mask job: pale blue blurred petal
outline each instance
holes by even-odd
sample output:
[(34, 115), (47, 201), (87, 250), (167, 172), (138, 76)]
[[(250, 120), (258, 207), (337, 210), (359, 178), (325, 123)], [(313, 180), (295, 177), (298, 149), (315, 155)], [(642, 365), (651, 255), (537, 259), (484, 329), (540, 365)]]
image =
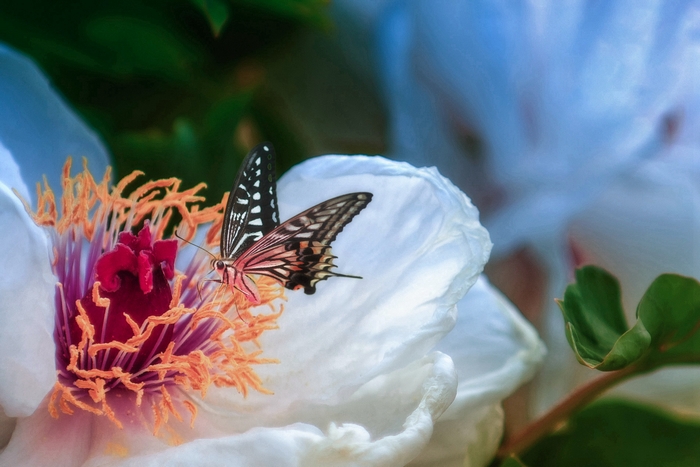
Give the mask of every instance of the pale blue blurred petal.
[(99, 177), (104, 171), (109, 162), (108, 153), (96, 133), (85, 124), (51, 85), (49, 81), (32, 61), (18, 52), (5, 45), (0, 45), (0, 127), (0, 141), (10, 152), (19, 166), (22, 178), (29, 189), (33, 201), (35, 184), (42, 181), (42, 176), (46, 175), (50, 184), (54, 189), (61, 186), (61, 170), (68, 156), (72, 156), (79, 164), (82, 157), (87, 157), (91, 171)]

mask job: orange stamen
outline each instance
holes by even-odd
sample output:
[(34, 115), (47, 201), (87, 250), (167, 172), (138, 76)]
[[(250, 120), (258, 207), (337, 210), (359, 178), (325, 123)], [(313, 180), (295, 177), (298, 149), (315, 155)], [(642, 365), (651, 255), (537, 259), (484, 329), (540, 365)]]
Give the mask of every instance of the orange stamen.
[[(123, 314), (133, 335), (125, 341), (95, 342), (96, 330), (80, 300), (75, 301), (74, 319), (81, 332), (80, 341), (69, 346), (66, 370), (73, 381), (67, 384), (64, 371), (58, 372), (64, 379), (57, 382), (49, 399), (49, 414), (58, 418), (59, 413), (72, 414), (75, 407), (107, 418), (118, 426), (122, 426), (109, 403), (109, 393), (116, 385), (135, 394), (138, 407), (146, 393), (153, 395), (154, 435), (168, 422), (169, 414), (182, 421), (168, 386), (175, 383), (185, 390), (197, 390), (204, 396), (211, 384), (236, 388), (244, 397), (251, 390), (269, 394), (254, 370), (255, 365), (277, 363), (272, 359), (261, 358), (261, 350), (250, 351), (242, 343), (249, 342), (259, 347), (258, 338), (264, 331), (277, 328), (276, 321), (282, 312), (281, 302), (285, 300), (284, 289), (274, 280), (265, 277), (255, 278), (263, 304), (270, 308), (270, 314), (252, 314), (250, 304), (242, 294), (231, 294), (228, 289), (209, 290), (201, 304), (183, 303), (183, 291), (189, 297), (197, 281), (178, 273), (170, 284), (172, 295), (168, 310), (158, 316), (147, 316), (140, 326), (127, 313)], [(69, 157), (63, 168), (60, 207), (46, 180), (37, 186), (37, 210), (32, 212), (27, 202), (21, 200), (38, 225), (55, 229), (59, 237), (97, 242), (103, 251), (116, 243), (119, 232), (132, 230), (149, 218), (153, 241), (162, 240), (175, 211), (183, 218), (176, 231), (185, 239), (191, 241), (199, 228), (209, 225), (205, 238), (209, 248), (218, 243), (228, 193), (215, 206), (203, 207), (196, 204), (205, 201), (199, 194), (205, 183), (182, 191), (180, 180), (173, 178), (147, 182), (127, 192), (130, 186), (143, 173), (134, 171), (110, 187), (111, 171), (107, 170), (102, 180), (96, 181), (87, 169), (87, 161), (83, 158), (83, 171), (71, 177), (72, 161)], [(189, 332), (207, 332), (207, 353), (197, 348), (182, 355), (173, 341), (163, 351), (155, 355), (141, 368), (132, 372), (119, 367), (99, 368), (100, 352), (138, 353), (159, 326), (173, 326), (185, 319), (189, 320)], [(95, 305), (109, 310), (110, 300), (100, 295), (101, 284), (95, 280), (88, 291)], [(190, 426), (194, 425), (198, 409), (191, 401), (181, 400), (182, 404), (191, 415)], [(196, 274), (207, 274), (209, 269), (207, 261), (199, 261)], [(158, 380), (148, 379), (149, 387), (139, 379), (150, 372), (157, 374)], [(56, 268), (60, 250), (54, 245), (52, 265)], [(59, 284), (58, 290), (62, 297), (65, 284)]]
[(190, 427), (194, 429), (194, 424), (197, 414), (197, 408), (191, 401), (187, 400), (183, 400), (182, 402), (183, 404), (190, 413), (191, 414)]

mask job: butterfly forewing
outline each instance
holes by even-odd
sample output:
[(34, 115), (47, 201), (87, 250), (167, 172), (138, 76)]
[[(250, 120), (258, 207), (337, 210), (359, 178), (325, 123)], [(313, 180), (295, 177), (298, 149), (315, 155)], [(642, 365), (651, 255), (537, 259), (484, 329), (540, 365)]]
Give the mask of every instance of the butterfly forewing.
[(345, 276), (329, 270), (334, 267), (331, 244), (342, 230), (372, 199), (372, 193), (362, 192), (346, 194), (323, 202), (295, 216), (274, 229), (240, 255), (232, 266), (245, 274), (258, 274), (272, 277), (283, 283), (285, 287), (292, 289), (303, 288), (307, 294), (315, 293), (315, 283), (333, 276)]
[(224, 215), (220, 244), (220, 254), (223, 259), (232, 259), (238, 257), (252, 245), (279, 225), (279, 217), (276, 192), (275, 155), (271, 143), (262, 143), (251, 150), (243, 161), (235, 182), (231, 190)]

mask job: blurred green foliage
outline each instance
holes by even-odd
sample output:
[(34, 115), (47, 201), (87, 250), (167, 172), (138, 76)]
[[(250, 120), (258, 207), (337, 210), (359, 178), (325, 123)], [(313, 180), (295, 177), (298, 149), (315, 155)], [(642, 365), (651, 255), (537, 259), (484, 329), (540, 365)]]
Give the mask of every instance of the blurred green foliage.
[(101, 136), (111, 152), (118, 178), (136, 169), (144, 170), (148, 178), (180, 177), (188, 187), (205, 180), (210, 186), (205, 194), (212, 202), (230, 189), (238, 166), (248, 149), (262, 140), (270, 140), (276, 145), (280, 173), (307, 156), (303, 143), (277, 108), (275, 96), (267, 85), (268, 61), (288, 51), (291, 38), (307, 30), (326, 32), (331, 29), (325, 0), (153, 0), (148, 2), (133, 0), (95, 2), (82, 0), (70, 2), (28, 0), (20, 2), (0, 2), (0, 39), (32, 57), (49, 76), (54, 85)]
[(523, 464), (521, 460), (514, 456), (512, 456), (504, 460), (500, 465), (500, 467), (527, 467)]
[(532, 467), (590, 467), (634, 467), (641, 466), (688, 467), (697, 466), (700, 458), (700, 423), (682, 418), (650, 407), (626, 401), (605, 400), (593, 404), (576, 415), (559, 431), (541, 440), (522, 457), (525, 465)]

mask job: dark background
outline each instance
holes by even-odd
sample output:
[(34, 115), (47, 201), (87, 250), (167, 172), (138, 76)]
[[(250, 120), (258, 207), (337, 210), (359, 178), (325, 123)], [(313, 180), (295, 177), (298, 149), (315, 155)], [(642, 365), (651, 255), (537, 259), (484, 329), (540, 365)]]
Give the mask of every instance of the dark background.
[(110, 151), (118, 179), (138, 168), (154, 179), (175, 176), (182, 179), (186, 188), (204, 180), (209, 185), (205, 195), (213, 203), (230, 188), (241, 160), (252, 146), (263, 140), (271, 141), (277, 149), (279, 174), (307, 157), (324, 153), (381, 153), (384, 148), (384, 120), (375, 88), (347, 65), (337, 44), (337, 26), (331, 18), (329, 2), (320, 0), (236, 0), (72, 1), (28, 0), (20, 2), (0, 2), (0, 39), (34, 59), (88, 125), (98, 132)]

